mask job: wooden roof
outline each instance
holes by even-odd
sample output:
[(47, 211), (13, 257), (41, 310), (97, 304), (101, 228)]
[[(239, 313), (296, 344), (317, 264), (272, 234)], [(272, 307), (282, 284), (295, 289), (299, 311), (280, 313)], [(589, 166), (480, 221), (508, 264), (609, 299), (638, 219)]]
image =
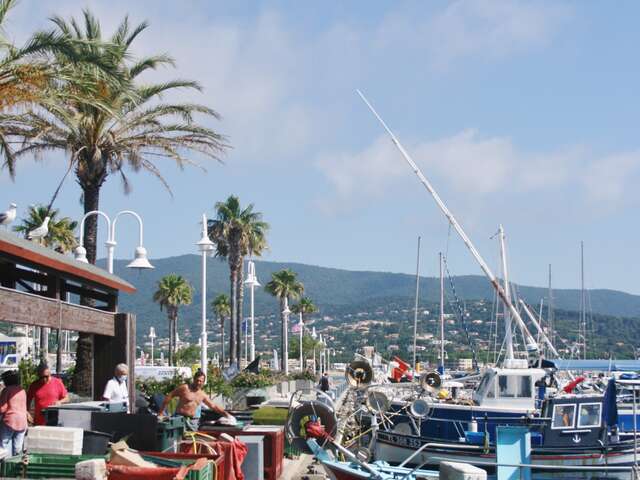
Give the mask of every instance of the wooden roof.
[(36, 243), (23, 239), (8, 231), (0, 231), (0, 256), (11, 257), (18, 263), (22, 263), (33, 268), (56, 272), (61, 276), (73, 278), (80, 281), (84, 280), (109, 289), (132, 293), (136, 291), (135, 287), (126, 281), (96, 266), (78, 261), (68, 255), (64, 255)]

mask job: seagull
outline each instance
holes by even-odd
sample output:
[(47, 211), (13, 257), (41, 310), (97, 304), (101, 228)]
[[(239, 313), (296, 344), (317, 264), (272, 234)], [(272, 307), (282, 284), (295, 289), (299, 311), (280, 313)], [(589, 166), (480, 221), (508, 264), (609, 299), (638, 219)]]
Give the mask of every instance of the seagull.
[(11, 203), (8, 210), (4, 212), (0, 213), (0, 224), (6, 227), (15, 220), (16, 216), (17, 209), (17, 205), (15, 203)]
[(49, 231), (48, 226), (50, 220), (50, 216), (46, 216), (42, 224), (38, 227), (32, 230), (28, 233), (27, 238), (31, 240), (34, 239), (40, 239), (45, 238)]

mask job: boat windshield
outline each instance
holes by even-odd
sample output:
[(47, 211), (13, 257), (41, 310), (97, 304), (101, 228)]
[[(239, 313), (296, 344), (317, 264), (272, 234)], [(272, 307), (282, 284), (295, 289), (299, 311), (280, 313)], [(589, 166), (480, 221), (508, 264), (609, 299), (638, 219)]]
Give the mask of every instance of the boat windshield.
[(498, 380), (499, 396), (503, 398), (531, 398), (532, 394), (531, 383), (531, 376), (527, 375), (499, 375)]

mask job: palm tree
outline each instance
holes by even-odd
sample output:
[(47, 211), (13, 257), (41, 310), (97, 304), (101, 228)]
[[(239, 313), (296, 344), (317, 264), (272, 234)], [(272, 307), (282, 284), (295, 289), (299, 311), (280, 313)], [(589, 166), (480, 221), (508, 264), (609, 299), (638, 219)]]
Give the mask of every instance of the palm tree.
[[(174, 66), (174, 61), (164, 53), (132, 61), (131, 44), (149, 26), (145, 22), (131, 28), (126, 16), (107, 43), (103, 42), (100, 23), (89, 11), (84, 10), (82, 23), (72, 19), (68, 22), (58, 16), (52, 19), (59, 34), (74, 40), (78, 54), (105, 58), (105, 63), (115, 63), (129, 81), (123, 84), (105, 82), (97, 69), (79, 65), (76, 70), (79, 77), (86, 81), (91, 80), (97, 101), (89, 104), (83, 97), (60, 97), (60, 101), (44, 104), (39, 108), (12, 117), (10, 135), (24, 140), (24, 146), (14, 154), (16, 158), (25, 155), (38, 155), (55, 149), (66, 152), (82, 191), (82, 200), (85, 213), (99, 209), (101, 188), (110, 176), (117, 175), (122, 179), (125, 193), (131, 191), (126, 169), (136, 172), (143, 170), (155, 176), (169, 189), (155, 162), (159, 158), (172, 159), (181, 168), (194, 163), (185, 156), (187, 151), (200, 153), (206, 157), (218, 160), (227, 147), (225, 137), (197, 123), (194, 117), (199, 114), (216, 119), (220, 117), (213, 109), (194, 103), (164, 103), (161, 96), (183, 90), (200, 90), (198, 83), (188, 80), (173, 80), (155, 84), (142, 83), (140, 75), (164, 66)], [(91, 384), (91, 336), (81, 332), (78, 339), (73, 384), (74, 391), (87, 394)], [(95, 264), (98, 224), (96, 215), (86, 219), (83, 242), (89, 263)], [(70, 63), (66, 57), (58, 55), (57, 60), (66, 64)]]
[(285, 339), (287, 335), (287, 325), (286, 325), (283, 312), (288, 305), (288, 300), (300, 298), (304, 291), (304, 286), (301, 282), (297, 280), (297, 274), (289, 269), (285, 269), (272, 273), (272, 278), (265, 286), (266, 291), (280, 300), (280, 314), (282, 327), (281, 348), (281, 353), (282, 371), (286, 371), (286, 363), (288, 360), (286, 353), (286, 346)]
[(239, 366), (242, 340), (241, 329), (243, 306), (243, 275), (244, 257), (249, 254), (259, 256), (266, 248), (266, 233), (269, 227), (268, 223), (262, 221), (262, 213), (254, 211), (254, 205), (250, 204), (243, 209), (237, 196), (230, 195), (225, 202), (217, 202), (215, 206), (217, 214), (216, 218), (208, 222), (208, 233), (216, 244), (216, 256), (227, 259), (230, 273), (230, 293), (231, 307), (229, 360), (232, 364), (236, 361)]
[(221, 339), (221, 365), (225, 365), (225, 347), (224, 343), (225, 333), (225, 324), (226, 318), (230, 317), (231, 308), (229, 296), (225, 294), (218, 294), (212, 302), (212, 307), (220, 323)]
[(182, 276), (175, 274), (170, 274), (163, 277), (158, 283), (157, 289), (153, 296), (154, 302), (159, 303), (161, 311), (166, 309), (168, 318), (170, 335), (169, 356), (169, 364), (173, 365), (177, 344), (176, 346), (178, 315), (179, 307), (183, 305), (188, 305), (192, 303), (193, 291), (192, 287)]
[(27, 237), (28, 232), (38, 227), (43, 223), (46, 216), (50, 217), (48, 228), (48, 234), (43, 238), (40, 241), (43, 246), (53, 249), (60, 253), (67, 253), (73, 250), (77, 243), (74, 231), (77, 227), (77, 222), (67, 217), (58, 218), (59, 213), (58, 209), (50, 209), (43, 205), (29, 206), (28, 216), (22, 220), (20, 224), (14, 227), (14, 231), (18, 232)]
[[(303, 324), (305, 315), (314, 313), (318, 311), (317, 307), (309, 297), (302, 297), (297, 304), (294, 304), (291, 308), (292, 313), (299, 314), (301, 320)], [(301, 369), (305, 367), (302, 364)], [(306, 360), (303, 359), (306, 365)], [(304, 347), (303, 352), (304, 354)], [(303, 340), (304, 343), (304, 337)]]
[[(123, 86), (127, 81), (108, 58), (97, 56), (90, 51), (78, 51), (78, 41), (57, 31), (37, 32), (31, 36), (23, 46), (17, 47), (6, 37), (4, 29), (9, 12), (16, 6), (19, 0), (0, 0), (0, 113), (12, 112), (8, 116), (0, 115), (0, 153), (5, 159), (0, 167), (6, 167), (12, 180), (15, 175), (15, 160), (11, 128), (7, 131), (6, 121), (11, 126), (13, 114), (16, 110), (49, 102), (65, 93), (77, 98), (82, 97), (85, 101), (99, 105), (94, 99), (92, 86), (79, 77), (73, 72), (81, 65), (88, 66), (107, 83), (118, 83)], [(66, 62), (56, 62), (54, 57), (65, 58)], [(64, 90), (59, 88), (62, 83), (71, 88)], [(114, 46), (104, 46), (108, 49), (118, 48)], [(83, 89), (88, 95), (82, 94)]]

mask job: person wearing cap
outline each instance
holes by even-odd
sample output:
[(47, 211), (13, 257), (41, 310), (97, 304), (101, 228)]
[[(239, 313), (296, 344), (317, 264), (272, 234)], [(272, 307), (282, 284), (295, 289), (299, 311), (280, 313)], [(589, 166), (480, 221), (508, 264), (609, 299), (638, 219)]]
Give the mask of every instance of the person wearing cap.
[(32, 401), (34, 402), (34, 425), (45, 425), (46, 421), (42, 414), (42, 410), (48, 407), (63, 404), (69, 401), (68, 393), (62, 381), (58, 378), (52, 376), (49, 367), (46, 363), (41, 363), (37, 369), (37, 374), (39, 378), (29, 386), (27, 393), (27, 409), (30, 409)]
[(128, 371), (128, 366), (122, 362), (115, 367), (114, 377), (107, 382), (102, 398), (108, 402), (124, 402), (127, 407), (127, 412), (129, 409), (129, 395), (127, 383)]

